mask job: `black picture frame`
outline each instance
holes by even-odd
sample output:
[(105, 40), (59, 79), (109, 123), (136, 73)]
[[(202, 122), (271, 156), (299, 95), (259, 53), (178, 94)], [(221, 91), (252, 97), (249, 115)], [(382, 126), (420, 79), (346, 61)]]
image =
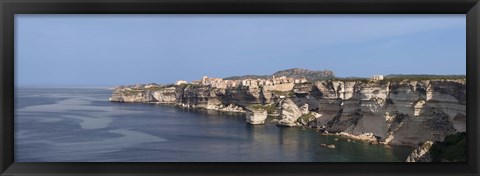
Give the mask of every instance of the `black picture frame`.
[[(468, 175), (479, 175), (479, 138), (478, 103), (480, 90), (478, 86), (480, 41), (480, 5), (479, 0), (260, 0), (254, 1), (214, 0), (68, 0), (0, 0), (0, 14), (1, 37), (0, 50), (1, 55), (0, 72), (0, 110), (1, 114), (0, 127), (0, 173), (5, 176), (38, 175), (171, 175), (319, 175)], [(468, 157), (466, 163), (20, 163), (14, 162), (14, 64), (14, 14), (466, 14), (467, 68), (467, 133)]]

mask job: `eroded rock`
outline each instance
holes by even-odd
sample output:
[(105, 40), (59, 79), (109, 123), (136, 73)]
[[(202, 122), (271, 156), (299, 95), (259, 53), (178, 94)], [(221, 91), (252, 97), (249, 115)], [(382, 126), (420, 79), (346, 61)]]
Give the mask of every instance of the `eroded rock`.
[(302, 112), (298, 106), (290, 99), (286, 99), (281, 102), (281, 112), (280, 116), (281, 118), (277, 123), (277, 125), (282, 126), (297, 126), (297, 120), (302, 114)]

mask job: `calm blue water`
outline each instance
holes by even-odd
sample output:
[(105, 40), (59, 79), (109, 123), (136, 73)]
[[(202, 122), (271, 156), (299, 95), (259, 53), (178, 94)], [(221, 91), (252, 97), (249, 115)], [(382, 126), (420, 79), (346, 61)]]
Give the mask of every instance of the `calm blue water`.
[[(372, 145), (360, 142), (353, 143), (341, 138), (336, 142), (334, 136), (323, 136), (318, 132), (310, 129), (292, 128), (280, 128), (270, 123), (264, 125), (252, 126), (245, 123), (244, 115), (237, 113), (224, 113), (212, 111), (191, 111), (163, 105), (115, 103), (107, 102), (112, 90), (100, 89), (16, 89), (15, 118), (15, 161), (20, 162), (178, 162), (219, 162), (223, 161), (240, 162), (278, 162), (365, 162), (404, 161), (412, 149), (407, 147), (390, 147), (382, 145)], [(321, 147), (322, 143), (336, 145), (336, 149)]]

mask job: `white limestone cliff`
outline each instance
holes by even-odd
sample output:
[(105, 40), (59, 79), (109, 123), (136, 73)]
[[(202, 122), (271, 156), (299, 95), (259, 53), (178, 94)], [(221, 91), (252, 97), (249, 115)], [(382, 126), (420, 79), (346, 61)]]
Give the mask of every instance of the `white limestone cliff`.
[(260, 124), (264, 124), (267, 117), (267, 111), (264, 109), (251, 109), (247, 108), (246, 115), (246, 121), (247, 123), (255, 125)]
[[(442, 141), (447, 134), (466, 131), (466, 84), (464, 78), (455, 80), (431, 80), (371, 81), (321, 81), (313, 83), (291, 84), (281, 86), (249, 87), (238, 87), (222, 89), (199, 85), (175, 86), (165, 86), (153, 89), (128, 88), (124, 87), (115, 89), (110, 100), (115, 102), (160, 103), (173, 103), (186, 108), (202, 108), (222, 111), (245, 112), (244, 107), (254, 104), (273, 105), (280, 116), (277, 123), (280, 126), (307, 126), (321, 129), (329, 132), (347, 134), (352, 138), (375, 140), (380, 143), (386, 144), (415, 146), (426, 141)], [(254, 124), (261, 121), (252, 111), (249, 117)], [(258, 117), (263, 117), (263, 111)], [(300, 118), (303, 114), (305, 118)]]
[(290, 99), (286, 99), (281, 101), (281, 111), (280, 115), (281, 119), (278, 121), (277, 125), (280, 126), (297, 126), (297, 120), (302, 114), (302, 112), (298, 106)]

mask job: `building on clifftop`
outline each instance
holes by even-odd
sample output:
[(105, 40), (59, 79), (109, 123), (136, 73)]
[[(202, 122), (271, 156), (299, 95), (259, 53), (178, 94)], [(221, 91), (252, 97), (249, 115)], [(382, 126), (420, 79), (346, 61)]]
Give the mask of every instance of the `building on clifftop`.
[(371, 80), (377, 81), (378, 80), (382, 80), (385, 78), (381, 75), (372, 75), (371, 78)]
[(189, 83), (187, 81), (183, 80), (177, 80), (175, 84), (178, 85), (185, 84)]

